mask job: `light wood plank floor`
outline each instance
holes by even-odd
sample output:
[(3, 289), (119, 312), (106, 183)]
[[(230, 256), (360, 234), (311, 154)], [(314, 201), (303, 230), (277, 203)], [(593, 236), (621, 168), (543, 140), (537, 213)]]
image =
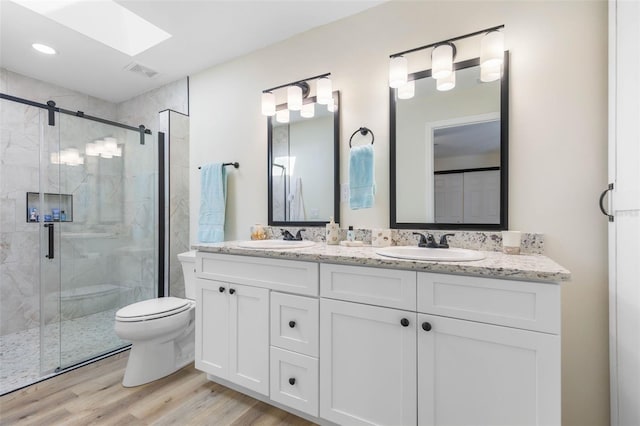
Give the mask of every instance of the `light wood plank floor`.
[(228, 425), (286, 425), (305, 426), (314, 424), (296, 416), (215, 383), (207, 380), (206, 375), (190, 365), (163, 379), (136, 388), (123, 388), (121, 383), (128, 356), (127, 351), (122, 353), (50, 379), (21, 390), (0, 397), (0, 425), (209, 425), (223, 426)]

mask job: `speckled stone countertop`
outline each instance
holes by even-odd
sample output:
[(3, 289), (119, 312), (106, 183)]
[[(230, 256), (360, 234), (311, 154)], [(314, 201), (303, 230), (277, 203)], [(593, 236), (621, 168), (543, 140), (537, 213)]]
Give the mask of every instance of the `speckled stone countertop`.
[(199, 243), (191, 247), (204, 252), (262, 257), (363, 266), (411, 270), (429, 272), (454, 274), (557, 283), (570, 280), (570, 272), (550, 259), (542, 255), (508, 255), (494, 251), (482, 251), (486, 258), (480, 261), (460, 262), (442, 262), (406, 260), (387, 257), (376, 254), (377, 247), (372, 247), (367, 245), (360, 247), (349, 247), (330, 245), (319, 242), (314, 246), (306, 248), (284, 249), (250, 249), (239, 247), (237, 240), (221, 243)]

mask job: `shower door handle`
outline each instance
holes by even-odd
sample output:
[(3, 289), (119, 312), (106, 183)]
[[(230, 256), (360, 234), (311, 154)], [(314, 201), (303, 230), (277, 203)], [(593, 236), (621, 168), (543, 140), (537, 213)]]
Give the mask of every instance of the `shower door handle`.
[(53, 259), (54, 257), (54, 226), (53, 222), (48, 224), (44, 224), (44, 228), (48, 228), (48, 253), (45, 257), (49, 259)]

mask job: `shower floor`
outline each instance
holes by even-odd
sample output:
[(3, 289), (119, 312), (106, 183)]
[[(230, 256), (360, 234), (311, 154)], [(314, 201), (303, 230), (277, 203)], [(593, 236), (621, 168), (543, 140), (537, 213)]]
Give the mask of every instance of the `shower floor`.
[[(68, 366), (86, 359), (123, 346), (127, 344), (116, 336), (114, 332), (115, 309), (113, 309), (57, 323), (46, 325), (44, 332), (45, 346), (41, 369), (40, 349), (40, 329), (36, 328), (0, 336), (0, 395), (30, 384), (51, 375), (58, 366)], [(63, 329), (62, 339), (59, 338)], [(46, 374), (41, 374), (42, 369)]]

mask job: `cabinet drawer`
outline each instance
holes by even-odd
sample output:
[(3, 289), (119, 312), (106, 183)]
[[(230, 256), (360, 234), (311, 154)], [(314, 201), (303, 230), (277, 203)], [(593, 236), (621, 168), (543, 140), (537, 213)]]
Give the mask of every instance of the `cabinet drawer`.
[(440, 274), (418, 273), (417, 308), (418, 312), (445, 316), (556, 334), (560, 334), (560, 287), (555, 284), (538, 283)]
[(197, 278), (209, 279), (248, 285), (282, 291), (314, 296), (318, 296), (318, 264), (311, 262), (293, 261), (277, 259), (198, 252), (196, 258), (196, 274)]
[(312, 356), (318, 357), (319, 313), (319, 299), (272, 292), (271, 297), (271, 345)]
[(416, 310), (416, 272), (410, 271), (384, 269), (380, 268), (363, 267), (327, 264), (322, 264), (320, 274), (321, 296), (324, 297), (401, 309)]
[(270, 399), (313, 416), (317, 418), (319, 401), (318, 364), (318, 359), (273, 347), (271, 347), (270, 378)]

